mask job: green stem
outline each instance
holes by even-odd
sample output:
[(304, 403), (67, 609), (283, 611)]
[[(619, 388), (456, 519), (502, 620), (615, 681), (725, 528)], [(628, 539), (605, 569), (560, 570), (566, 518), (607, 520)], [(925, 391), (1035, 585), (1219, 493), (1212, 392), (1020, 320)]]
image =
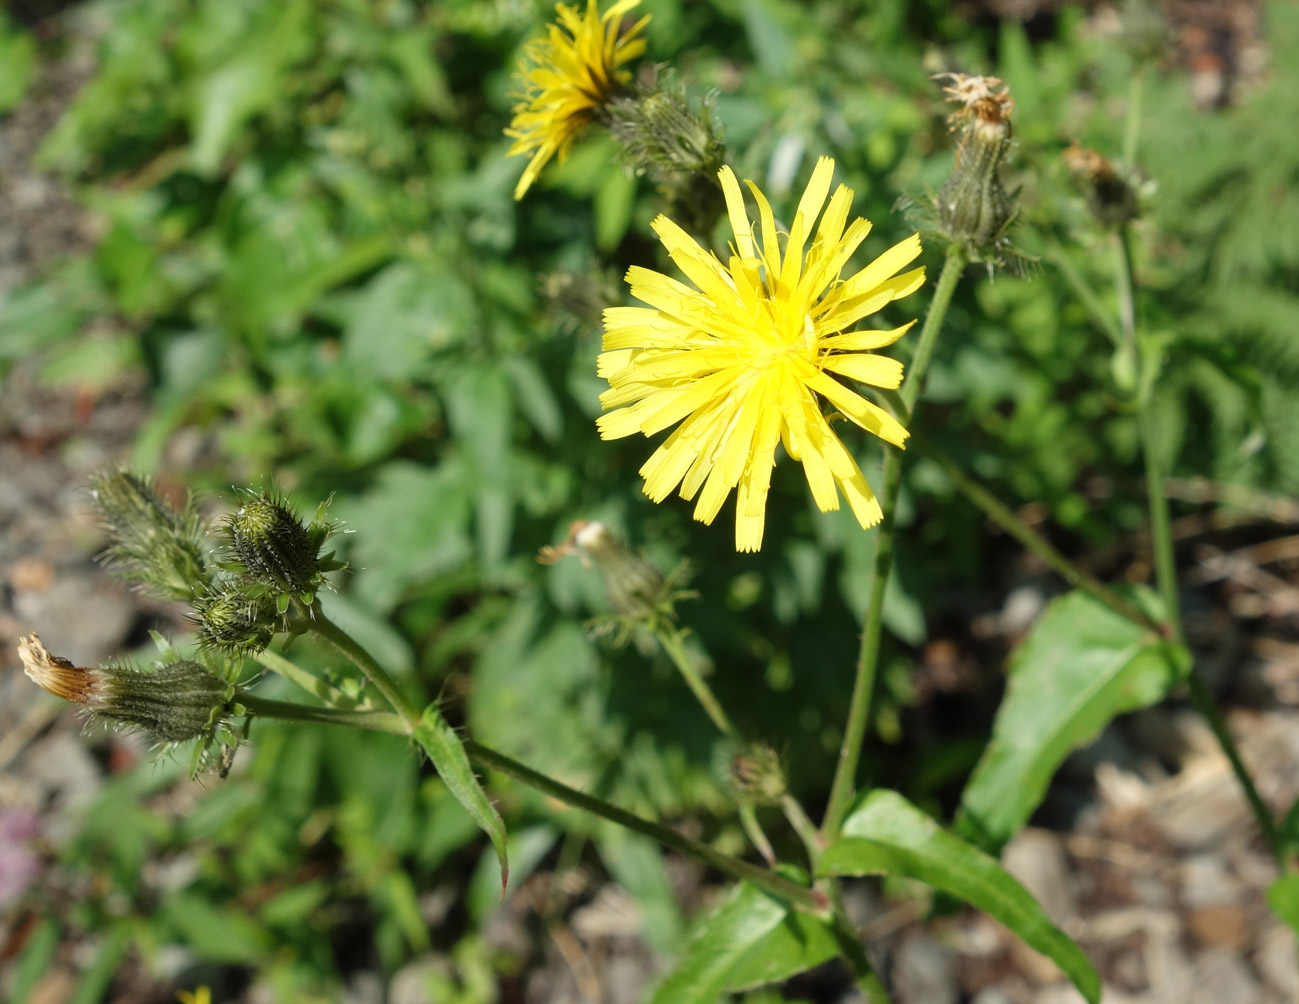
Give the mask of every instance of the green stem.
[(1054, 262), (1095, 325), (1118, 347), (1124, 343), (1123, 333), (1114, 319), (1063, 249), (1053, 243), (1049, 255), (1050, 260)]
[(1180, 639), (1182, 634), (1177, 576), (1168, 505), (1163, 489), (1163, 478), (1158, 461), (1153, 417), (1148, 406), (1142, 406), (1139, 418), (1146, 475), (1152, 547), (1156, 571), (1156, 580), (1171, 635)]
[(1209, 725), (1228, 760), (1244, 793), (1267, 844), (1276, 861), (1284, 871), (1286, 867), (1283, 841), (1272, 814), (1257, 790), (1223, 718), (1199, 673), (1193, 666), (1187, 678), (1188, 692), (1193, 704)]
[(1114, 235), (1115, 249), (1115, 281), (1119, 315), (1119, 327), (1125, 343), (1135, 348), (1136, 330), (1135, 301), (1132, 262), (1128, 228), (1124, 226)]
[(1129, 95), (1122, 152), (1124, 164), (1130, 169), (1136, 166), (1136, 159), (1141, 128), (1144, 74), (1140, 67), (1135, 67), (1130, 78)]
[(943, 451), (919, 433), (914, 433), (915, 444), (947, 472), (960, 492), (1027, 549), (1060, 575), (1069, 584), (1086, 592), (1122, 616), (1160, 634), (1165, 633), (1165, 628), (1139, 608), (1085, 572), (1053, 547), (1050, 543), (982, 485), (964, 471)]
[(757, 819), (755, 807), (750, 803), (744, 802), (739, 805), (738, 812), (742, 826), (750, 841), (762, 856), (769, 866), (774, 867), (777, 862), (777, 858), (770, 842)]
[(832, 932), (840, 951), (840, 955), (847, 965), (856, 985), (870, 1004), (889, 1004), (891, 999), (885, 987), (871, 964), (863, 946), (847, 914), (838, 881), (826, 882), (825, 890), (830, 900), (833, 913), (833, 923)]
[(364, 701), (350, 697), (321, 678), (300, 667), (281, 654), (268, 649), (252, 656), (265, 667), (279, 674), (331, 707), (349, 710), (362, 708)]
[[(891, 570), (894, 548), (895, 509), (901, 482), (902, 450), (886, 447), (881, 503), (883, 516), (877, 535), (873, 574), (865, 625), (861, 638), (853, 690), (840, 753), (821, 832), (827, 841), (836, 837), (853, 792), (856, 772), (870, 714), (877, 672), (881, 637), (881, 613), (885, 589)], [(900, 397), (905, 410), (898, 418), (905, 425), (909, 425), (918, 400), (926, 369), (932, 356), (944, 318), (966, 262), (964, 254), (953, 246), (949, 250)]]
[[(1147, 399), (1142, 397), (1139, 420), (1146, 475), (1153, 552), (1157, 584), (1171, 636), (1184, 644), (1175, 556), (1163, 472), (1159, 463), (1154, 419)], [(1284, 870), (1284, 848), (1272, 814), (1261, 797), (1228, 729), (1205, 684), (1193, 664), (1187, 678), (1189, 695), (1197, 710), (1207, 721), (1231, 767), (1275, 859)], [(1129, 231), (1125, 228), (1118, 233), (1119, 263), (1115, 280), (1119, 288), (1120, 318), (1125, 334), (1135, 342), (1136, 337), (1132, 263), (1128, 243)], [(1142, 375), (1141, 386), (1149, 383)]]
[(234, 700), (254, 716), (287, 721), (318, 723), (347, 726), (406, 735), (409, 731), (402, 717), (389, 712), (370, 711), (314, 706), (265, 698), (243, 689), (237, 689)]
[(495, 770), (569, 805), (608, 820), (677, 850), (738, 879), (746, 881), (778, 898), (809, 911), (824, 914), (828, 907), (823, 893), (797, 884), (768, 870), (724, 853), (660, 824), (649, 821), (564, 784), (473, 740), (465, 740), (463, 745), (468, 756), (481, 768)]
[(318, 604), (313, 609), (313, 617), (295, 622), (295, 627), (307, 628), (332, 644), (356, 665), (375, 686), (393, 708), (413, 729), (420, 721), (420, 712), (401, 690), (395, 679), (370, 654), (366, 649), (324, 615)]
[(781, 806), (787, 819), (804, 844), (813, 870), (815, 870), (821, 851), (824, 846), (819, 832), (798, 801), (789, 794), (782, 796)]
[[(701, 705), (720, 732), (726, 737), (738, 740), (740, 735), (685, 649), (682, 633), (670, 628), (662, 628), (655, 631), (655, 636), (680, 672)], [(751, 805), (740, 804), (740, 821), (753, 845), (769, 863), (774, 863), (775, 857), (770, 842), (763, 831)], [(791, 805), (795, 807), (802, 819), (806, 821), (806, 815), (796, 801), (787, 795), (782, 801), (782, 807), (789, 822), (802, 836), (799, 821), (791, 812)], [(813, 855), (811, 861), (814, 866), (816, 859)]]
[(683, 645), (681, 632), (670, 628), (655, 630), (655, 636), (666, 653), (675, 665), (701, 705), (720, 732), (727, 737), (738, 738), (738, 733), (721, 705), (701, 675)]

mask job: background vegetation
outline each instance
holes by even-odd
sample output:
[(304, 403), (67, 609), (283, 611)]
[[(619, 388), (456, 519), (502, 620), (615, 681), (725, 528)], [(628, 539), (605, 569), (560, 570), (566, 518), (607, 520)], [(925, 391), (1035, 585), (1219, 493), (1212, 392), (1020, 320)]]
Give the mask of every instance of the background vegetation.
[[(651, 184), (626, 175), (603, 137), (582, 145), (517, 205), (510, 194), (524, 161), (504, 159), (511, 78), (521, 46), (551, 15), (547, 5), (520, 1), (100, 0), (63, 14), (57, 32), (0, 16), (0, 112), (15, 107), (57, 62), (93, 38), (96, 67), (40, 148), (39, 165), (63, 179), (95, 219), (96, 242), (0, 299), (0, 371), (36, 356), (42, 379), (95, 397), (142, 373), (150, 407), (130, 461), (216, 495), (233, 483), (277, 482), (307, 508), (333, 494), (331, 514), (356, 532), (338, 542), (354, 569), (325, 605), (399, 671), (418, 677), (479, 740), (650, 817), (694, 820), (706, 838), (736, 852), (744, 846), (714, 774), (719, 742), (666, 661), (589, 639), (582, 621), (606, 609), (598, 578), (573, 561), (542, 568), (533, 557), (577, 519), (601, 519), (667, 569), (688, 558), (702, 602), (681, 612), (715, 662), (711, 683), (732, 714), (784, 752), (794, 788), (812, 806), (823, 798), (838, 747), (869, 577), (872, 543), (847, 513), (817, 514), (794, 464), (776, 468), (762, 554), (736, 556), (726, 518), (704, 528), (676, 501), (653, 506), (639, 492), (643, 441), (598, 441), (598, 306), (619, 299), (621, 271), (658, 254), (647, 227), (658, 206)], [(1062, 548), (1114, 563), (1145, 519), (1136, 422), (1114, 390), (1112, 348), (1059, 273), (1060, 257), (1097, 289), (1109, 288), (1112, 265), (1059, 156), (1071, 140), (1118, 155), (1137, 24), (1066, 6), (1022, 22), (944, 3), (646, 0), (650, 60), (672, 63), (695, 94), (711, 90), (735, 168), (778, 200), (799, 193), (816, 154), (830, 153), (874, 228), (872, 255), (911, 231), (894, 202), (939, 187), (953, 159), (933, 71), (955, 69), (1001, 75), (1016, 96), (1014, 176), (1023, 213), (1015, 244), (1042, 264), (963, 285), (931, 371), (928, 433), (1011, 502), (1033, 505)], [(495, 1002), (530, 957), (485, 947), (482, 931), (495, 907), (495, 858), (470, 820), (397, 737), (260, 727), (240, 769), (176, 817), (148, 797), (173, 785), (184, 764), (146, 765), (116, 777), (59, 855), (69, 871), (95, 877), (86, 896), (44, 903), (15, 970), (20, 1002), (64, 938), (100, 933), (77, 1000), (100, 1000), (123, 958), (181, 943), (221, 998), (254, 979), (284, 1001), (329, 1000), (359, 967), (390, 973), (433, 946), (455, 961), (429, 978), (432, 1001)], [(1155, 395), (1172, 472), (1285, 494), (1299, 493), (1299, 139), (1299, 15), (1282, 2), (1267, 7), (1269, 72), (1242, 78), (1222, 107), (1198, 107), (1166, 24), (1151, 36), (1138, 162), (1148, 180), (1135, 244), (1145, 330), (1163, 332), (1167, 367)], [(986, 738), (993, 701), (917, 706), (916, 650), (1000, 607), (1015, 570), (939, 467), (920, 459), (906, 469), (896, 581), (886, 605), (886, 679), (865, 771), (934, 811), (949, 811)], [(689, 914), (657, 849), (511, 786), (497, 788), (512, 835), (513, 882), (580, 860), (606, 872), (641, 903), (647, 944), (668, 957), (680, 949)], [(192, 881), (160, 884), (155, 865), (197, 851)], [(431, 927), (420, 909), (427, 891), (450, 886), (456, 903)], [(860, 436), (862, 468), (879, 471), (879, 446)]]

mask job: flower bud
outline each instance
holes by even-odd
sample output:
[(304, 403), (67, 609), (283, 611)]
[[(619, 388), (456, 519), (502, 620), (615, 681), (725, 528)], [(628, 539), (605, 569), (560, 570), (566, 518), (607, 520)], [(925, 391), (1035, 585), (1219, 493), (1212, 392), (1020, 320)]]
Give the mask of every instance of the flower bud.
[(275, 609), (268, 597), (252, 595), (236, 589), (213, 590), (195, 600), (192, 619), (198, 627), (197, 636), (200, 647), (234, 657), (248, 656), (264, 650), (269, 644), (275, 632)]
[(248, 577), (254, 582), (283, 594), (298, 596), (312, 593), (318, 584), (320, 539), (308, 531), (299, 518), (282, 500), (261, 492), (251, 497), (226, 519), (226, 528), (229, 544)]
[(19, 639), (18, 650), (27, 676), (48, 692), (83, 707), (91, 716), (114, 725), (141, 730), (159, 742), (182, 742), (197, 738), (211, 739), (226, 709), (228, 685), (197, 662), (180, 660), (159, 665), (147, 672), (122, 664), (112, 664), (96, 669), (77, 667), (67, 660), (50, 654), (34, 633)]
[(613, 101), (605, 110), (611, 134), (622, 148), (624, 162), (637, 174), (645, 174), (657, 183), (668, 204), (667, 213), (689, 229), (708, 229), (724, 206), (716, 179), (724, 159), (724, 146), (708, 103), (697, 108), (689, 102), (684, 89), (668, 79), (660, 85), (656, 74), (647, 85), (638, 88), (635, 93)]
[(742, 800), (757, 804), (774, 804), (780, 802), (787, 790), (786, 779), (778, 756), (772, 748), (762, 743), (749, 743), (739, 752), (730, 757), (727, 766), (727, 779)]
[(949, 73), (939, 75), (953, 81), (943, 92), (962, 106), (949, 117), (949, 125), (961, 133), (952, 174), (939, 192), (937, 206), (940, 229), (951, 243), (963, 245), (973, 257), (999, 259), (1002, 239), (1017, 212), (1000, 179), (1001, 164), (1011, 145), (1012, 132), (1010, 118), (1014, 105), (1012, 97), (998, 78)]
[(167, 599), (188, 600), (206, 590), (209, 576), (199, 518), (189, 502), (180, 513), (163, 501), (147, 480), (125, 471), (95, 476), (90, 485), (92, 499), (114, 540), (103, 557), (120, 574)]
[(1076, 140), (1062, 155), (1068, 169), (1083, 185), (1087, 195), (1089, 208), (1097, 220), (1108, 229), (1118, 229), (1135, 219), (1138, 214), (1137, 194), (1132, 185), (1118, 172), (1113, 163), (1097, 152), (1083, 147)]

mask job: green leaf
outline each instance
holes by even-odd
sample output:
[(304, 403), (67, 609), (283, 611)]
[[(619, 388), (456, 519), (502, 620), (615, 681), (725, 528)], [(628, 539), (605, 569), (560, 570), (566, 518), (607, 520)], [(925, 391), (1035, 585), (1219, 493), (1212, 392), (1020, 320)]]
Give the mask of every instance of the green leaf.
[(839, 950), (831, 923), (808, 913), (791, 910), (779, 924), (750, 948), (726, 974), (725, 990), (737, 992), (784, 980), (819, 965), (838, 954)]
[(913, 878), (972, 904), (1015, 932), (1027, 944), (1054, 960), (1089, 1002), (1100, 1000), (1100, 979), (1078, 946), (1051, 923), (1033, 897), (991, 857), (946, 830), (895, 792), (876, 789), (861, 798), (844, 823), (842, 836), (826, 848), (818, 868), (819, 875), (858, 875), (878, 874)]
[(489, 837), (497, 854), (501, 870), (501, 898), (504, 896), (509, 877), (509, 869), (506, 851), (506, 831), (502, 819), (491, 804), (476, 777), (458, 736), (446, 722), (436, 704), (432, 704), (425, 711), (413, 735), (414, 739), (429, 756), (446, 786)]
[(39, 921), (27, 940), (16, 962), (11, 968), (12, 979), (10, 990), (14, 1004), (25, 1004), (31, 991), (50, 969), (60, 942), (61, 933), (58, 924), (52, 919), (46, 918)]
[(1267, 892), (1267, 899), (1270, 907), (1276, 915), (1295, 931), (1299, 933), (1299, 874), (1289, 874), (1282, 876), (1272, 883)]
[(12, 26), (4, 12), (0, 10), (0, 113), (7, 111), (17, 105), (23, 96), (34, 74), (36, 65), (35, 56), (35, 44), (31, 35)]
[[(990, 851), (996, 851), (1027, 821), (1044, 796), (1050, 779), (1068, 754), (1093, 739), (1115, 715), (1157, 703), (1185, 676), (1191, 660), (1184, 647), (1167, 642), (1079, 590), (1055, 600), (1010, 660), (1008, 690), (997, 716), (991, 740), (963, 793), (956, 831)], [(1159, 619), (1158, 599), (1151, 590), (1124, 590), (1124, 595)]]
[(727, 986), (729, 973), (786, 917), (787, 909), (783, 904), (752, 886), (742, 883), (713, 913), (702, 921), (688, 945), (683, 960), (659, 987), (650, 1004), (714, 1004), (718, 996)]

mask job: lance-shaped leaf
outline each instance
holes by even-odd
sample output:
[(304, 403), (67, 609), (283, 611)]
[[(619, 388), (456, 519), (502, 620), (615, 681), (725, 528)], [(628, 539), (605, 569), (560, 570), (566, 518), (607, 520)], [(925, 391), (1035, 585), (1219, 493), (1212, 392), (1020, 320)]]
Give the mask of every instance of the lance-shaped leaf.
[[(1093, 739), (1114, 716), (1156, 703), (1184, 678), (1191, 661), (1184, 647), (1164, 640), (1148, 629), (1120, 615), (1082, 591), (1076, 591), (1055, 600), (1009, 661), (1007, 690), (994, 725), (992, 738), (964, 791), (956, 831), (994, 854), (1025, 824), (1044, 797), (1050, 780), (1068, 754)], [(1160, 620), (1159, 600), (1151, 590), (1124, 590), (1124, 596), (1147, 611), (1156, 620)]]
[(413, 734), (414, 739), (430, 758), (444, 784), (490, 838), (500, 864), (502, 899), (508, 882), (509, 872), (506, 848), (506, 831), (503, 821), (489, 800), (475, 775), (459, 738), (443, 717), (437, 705), (433, 704), (425, 710)]
[(787, 915), (787, 907), (782, 902), (742, 882), (699, 926), (687, 945), (684, 957), (678, 966), (659, 987), (650, 1004), (714, 1004), (724, 989), (730, 985), (729, 974)]
[(791, 909), (776, 926), (750, 946), (727, 972), (723, 986), (727, 991), (738, 992), (785, 980), (824, 962), (840, 953), (832, 922), (819, 916)]
[(877, 789), (860, 799), (843, 824), (842, 835), (824, 850), (817, 871), (823, 875), (855, 875), (880, 874), (913, 878), (981, 909), (1013, 931), (1028, 945), (1052, 959), (1091, 1004), (1100, 1000), (1100, 979), (1079, 947), (1052, 924), (1033, 897), (991, 857), (938, 825), (935, 821), (895, 792)]

